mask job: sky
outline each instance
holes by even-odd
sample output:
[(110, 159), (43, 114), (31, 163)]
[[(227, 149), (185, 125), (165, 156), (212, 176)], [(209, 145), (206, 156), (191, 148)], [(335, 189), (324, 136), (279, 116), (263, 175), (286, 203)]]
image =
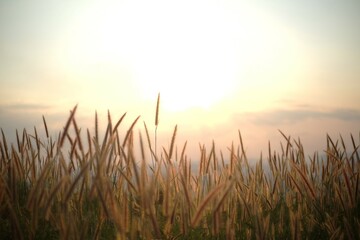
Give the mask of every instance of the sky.
[(160, 120), (157, 132), (160, 145), (166, 148), (170, 145), (173, 128), (178, 125), (177, 144), (180, 149), (187, 140), (187, 155), (195, 160), (200, 156), (199, 145), (205, 144), (209, 150), (213, 140), (219, 150), (228, 156), (230, 144), (239, 145), (238, 131), (241, 132), (246, 151), (251, 158), (258, 158), (261, 152), (266, 155), (269, 140), (275, 150), (284, 139), (279, 130), (296, 139), (300, 138), (309, 156), (315, 151), (322, 153), (326, 145), (326, 134), (337, 140), (340, 134), (349, 143), (351, 133), (360, 143), (360, 13), (360, 1), (343, 0), (293, 1), (190, 0), (174, 1), (157, 0), (89, 1), (82, 0), (64, 1), (42, 0), (25, 1), (17, 0), (1, 0), (0, 5), (0, 125), (9, 139), (14, 139), (16, 129), (42, 129), (42, 114), (47, 120), (49, 129), (56, 136), (64, 125), (71, 109), (78, 103), (76, 119), (83, 128), (94, 129), (94, 113), (98, 113), (103, 132), (106, 128), (107, 110), (111, 112), (114, 122), (127, 112), (123, 132), (139, 114), (138, 128), (142, 130), (144, 121), (153, 132), (157, 94), (161, 93)]

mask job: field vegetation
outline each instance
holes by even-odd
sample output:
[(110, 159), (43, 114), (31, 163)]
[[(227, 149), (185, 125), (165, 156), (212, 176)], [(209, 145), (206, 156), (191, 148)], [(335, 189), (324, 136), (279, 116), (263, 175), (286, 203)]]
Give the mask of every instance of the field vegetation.
[[(174, 130), (170, 147), (156, 146), (156, 132), (150, 133), (145, 122), (143, 134), (134, 132), (140, 118), (136, 118), (122, 135), (118, 129), (126, 113), (114, 125), (109, 112), (107, 122), (107, 128), (103, 138), (99, 137), (98, 119), (95, 115), (95, 130), (85, 130), (76, 124), (76, 106), (72, 111), (63, 129), (56, 138), (50, 136), (45, 119), (43, 117), (45, 137), (41, 138), (39, 130), (16, 132), (17, 142), (10, 144), (2, 130), (0, 144), (0, 239), (7, 239), (291, 239), (359, 239), (360, 234), (359, 157), (359, 140), (350, 134), (351, 146), (346, 146), (342, 137), (335, 141), (327, 135), (327, 146), (322, 157), (317, 153), (306, 157), (301, 142), (290, 138), (280, 131), (284, 138), (279, 152), (273, 151), (269, 142), (268, 153), (253, 165), (249, 165), (240, 131), (238, 145), (233, 145), (223, 152), (216, 149), (215, 141), (209, 148), (200, 144), (197, 170), (186, 154), (186, 142), (181, 147), (176, 142), (177, 126)], [(159, 123), (159, 98), (155, 118), (155, 130)]]

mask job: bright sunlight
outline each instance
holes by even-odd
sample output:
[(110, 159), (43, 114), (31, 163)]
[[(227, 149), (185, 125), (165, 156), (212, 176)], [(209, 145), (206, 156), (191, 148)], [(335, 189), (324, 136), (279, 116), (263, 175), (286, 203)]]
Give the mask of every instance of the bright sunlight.
[[(146, 100), (153, 100), (161, 91), (163, 102), (163, 108), (168, 111), (178, 112), (194, 108), (209, 109), (229, 96), (235, 95), (238, 90), (251, 86), (256, 80), (256, 85), (266, 87), (267, 84), (272, 84), (272, 78), (287, 78), (286, 73), (294, 74), (296, 70), (292, 61), (302, 61), (295, 49), (294, 44), (287, 29), (279, 27), (273, 19), (267, 18), (265, 13), (257, 14), (248, 6), (241, 6), (242, 13), (233, 13), (231, 7), (210, 1), (182, 1), (177, 3), (166, 1), (130, 1), (120, 3), (114, 6), (92, 5), (84, 15), (80, 16), (75, 25), (69, 45), (72, 68), (79, 71), (84, 63), (93, 68), (102, 64), (126, 67), (130, 73), (128, 76), (139, 98)], [(279, 70), (275, 66), (280, 62), (287, 67)], [(268, 79), (264, 83), (261, 79)]]

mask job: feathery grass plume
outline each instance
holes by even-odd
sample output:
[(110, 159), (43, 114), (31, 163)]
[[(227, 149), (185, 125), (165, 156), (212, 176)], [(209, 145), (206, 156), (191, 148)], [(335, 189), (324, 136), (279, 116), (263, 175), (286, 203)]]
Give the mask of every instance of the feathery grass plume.
[(125, 137), (123, 142), (122, 147), (123, 148), (125, 147), (130, 134), (136, 123), (140, 117), (139, 115), (134, 121), (130, 127), (127, 131), (127, 133)]
[(278, 130), (285, 139), (287, 143), (286, 146), (285, 156), (289, 156), (288, 155), (290, 148), (291, 148), (293, 147), (290, 140), (291, 139), (290, 136), (288, 138), (279, 128)]
[[(355, 157), (358, 153), (358, 149), (360, 148), (360, 145), (357, 146), (353, 148), (355, 149), (353, 150), (352, 154), (351, 154), (349, 159), (351, 160), (351, 167), (349, 168), (354, 169), (355, 169), (355, 159), (354, 155)], [(356, 162), (359, 163), (359, 161)]]
[(296, 163), (292, 163), (293, 167), (296, 169), (299, 174), (300, 174), (301, 178), (307, 187), (307, 188), (309, 191), (310, 195), (312, 199), (315, 199), (316, 195), (315, 196), (315, 191), (313, 186), (309, 181), (306, 175), (306, 173), (299, 169), (295, 164)]
[(172, 164), (171, 161), (171, 159), (173, 152), (175, 141), (177, 130), (177, 124), (174, 129), (174, 132), (173, 133), (171, 142), (170, 147), (168, 158), (168, 162), (171, 164)]
[(12, 159), (13, 159), (10, 165), (11, 167), (11, 164), (15, 165), (16, 168), (14, 170), (16, 169), (16, 172), (14, 172), (14, 177), (13, 175), (14, 181), (20, 181), (24, 179), (25, 179), (25, 171), (21, 163), (21, 161), (17, 153), (16, 152), (14, 147), (12, 145)]
[(95, 124), (94, 122), (95, 126), (95, 140), (98, 145), (99, 143), (99, 131), (98, 116), (97, 111), (95, 111)]
[(220, 157), (222, 165), (222, 168), (226, 168), (224, 157), (223, 153), (220, 149)]
[(159, 123), (159, 113), (160, 99), (160, 93), (158, 93), (157, 102), (156, 109), (155, 122), (155, 126), (157, 127)]
[[(163, 152), (165, 156), (165, 159), (168, 160), (169, 159), (169, 155), (165, 147), (162, 147)], [(161, 156), (162, 158), (162, 153)]]
[[(70, 158), (69, 159), (71, 164), (71, 168), (69, 169), (69, 174), (71, 169), (75, 172), (76, 166), (75, 162), (76, 163), (74, 159), (74, 155), (78, 156), (77, 155), (76, 146), (77, 140), (76, 138), (74, 142), (72, 142), (72, 140), (70, 140), (71, 142)], [(69, 140), (70, 138), (71, 139), (70, 137), (69, 135)]]
[(107, 167), (106, 174), (109, 176), (113, 176), (115, 172), (115, 168), (117, 164), (116, 162), (117, 158), (115, 151), (115, 143), (116, 137), (117, 136), (113, 135), (110, 140), (110, 142), (109, 144), (111, 145), (109, 155), (108, 153), (107, 162)]
[(339, 151), (338, 153), (338, 148), (337, 144), (338, 146), (338, 141), (336, 141), (335, 145), (334, 143), (329, 135), (327, 133), (327, 135), (328, 147), (330, 142), (331, 146), (331, 148), (334, 152), (335, 151), (336, 156), (340, 156)]
[(240, 130), (238, 130), (238, 132), (240, 143), (241, 150), (242, 156), (243, 156), (246, 161), (247, 159), (246, 152), (245, 152), (242, 138)]
[(150, 149), (151, 151), (151, 145), (152, 147), (150, 138), (149, 134), (146, 123), (145, 124), (145, 120), (143, 123), (144, 125), (146, 136), (147, 136), (148, 146)]
[(127, 113), (125, 112), (120, 118), (114, 127), (112, 131), (113, 135), (117, 130), (117, 129), (125, 117)]
[(20, 142), (19, 133), (18, 135), (18, 131), (16, 128), (16, 139), (18, 150), (18, 151), (21, 155), (23, 153), (22, 148), (23, 144), (22, 143), (24, 142)]
[(93, 155), (92, 144), (91, 137), (89, 129), (87, 129), (87, 135), (88, 145), (90, 157), (90, 159)]
[(48, 138), (49, 138), (48, 128), (46, 122), (44, 115), (42, 115), (43, 122), (45, 129), (47, 139)]
[(5, 159), (7, 160), (11, 159), (9, 157), (8, 148), (5, 135), (2, 128), (1, 129), (2, 136), (3, 142), (3, 147), (4, 149), (1, 148), (2, 155), (7, 158)]
[(155, 121), (155, 134), (154, 139), (155, 137), (155, 144), (154, 142), (155, 146), (154, 146), (155, 148), (155, 156), (157, 156), (157, 130), (159, 122), (159, 115), (160, 99), (160, 93), (158, 93), (156, 108)]
[(108, 121), (108, 125), (110, 129), (110, 134), (112, 134), (113, 133), (112, 128), (112, 123), (110, 111), (108, 108), (107, 115)]
[(103, 141), (101, 145), (101, 151), (102, 153), (104, 149), (107, 145), (107, 142), (109, 137), (111, 134), (111, 127), (108, 123), (105, 134)]
[(76, 135), (77, 142), (81, 153), (82, 159), (86, 158), (85, 157), (82, 141), (80, 135), (80, 130), (77, 125), (75, 118), (74, 119), (74, 116), (72, 120)]
[(230, 152), (230, 173), (233, 173), (234, 172), (236, 157), (234, 147), (234, 145), (232, 141)]
[(358, 163), (360, 162), (360, 158), (359, 154), (357, 150), (359, 147), (359, 145), (356, 145), (354, 139), (353, 135), (351, 134), (350, 133), (351, 139), (351, 141), (354, 149), (355, 155), (356, 153), (356, 158)]
[(134, 185), (131, 180), (123, 171), (119, 171), (119, 172), (125, 180), (130, 188), (137, 194), (138, 194), (138, 190), (137, 189)]
[(143, 121), (144, 126), (147, 139), (149, 149), (152, 161), (152, 170), (154, 170), (155, 166), (155, 162), (159, 161), (158, 160), (156, 155), (153, 149), (152, 148), (150, 137), (147, 127), (146, 123), (144, 122)]
[[(34, 128), (34, 132), (35, 136), (31, 136), (30, 134), (30, 138), (31, 137), (35, 140), (37, 153), (38, 152), (40, 152), (40, 147), (41, 143), (40, 145), (41, 142), (38, 136), (37, 131), (35, 126)], [(40, 154), (37, 154), (38, 162), (41, 166), (41, 163)]]
[(145, 157), (145, 152), (144, 148), (143, 139), (141, 133), (141, 131), (139, 131), (139, 139), (140, 145), (141, 157), (144, 162), (145, 162), (146, 158)]
[(179, 166), (181, 166), (185, 160), (185, 155), (186, 157), (185, 152), (187, 144), (187, 142), (186, 140), (182, 149), (180, 157)]
[(211, 160), (214, 153), (214, 148), (212, 147), (210, 151), (210, 153), (208, 157), (205, 159), (207, 159), (206, 162), (206, 173), (209, 173), (209, 169), (211, 165)]
[(346, 160), (348, 158), (345, 144), (344, 140), (341, 134), (338, 136), (340, 137), (340, 141), (342, 146), (343, 151), (342, 152), (342, 156), (345, 156)]
[(72, 121), (72, 119), (73, 119), (78, 105), (75, 105), (75, 106), (71, 112), (66, 124), (63, 131), (62, 136), (59, 142), (59, 148), (61, 148), (62, 147), (66, 136), (67, 136), (68, 130), (69, 127)]
[(301, 196), (305, 196), (304, 195), (300, 187), (297, 183), (294, 178), (290, 173), (288, 176), (292, 181), (292, 183), (293, 183), (300, 194)]
[(213, 166), (215, 173), (217, 170), (217, 162), (218, 164), (216, 153), (215, 142), (216, 141), (212, 140), (212, 151), (211, 149), (213, 160)]
[(205, 146), (203, 146), (199, 143), (200, 156), (199, 171), (198, 175), (200, 176), (203, 175), (204, 170), (205, 166), (204, 167), (206, 155), (205, 148)]

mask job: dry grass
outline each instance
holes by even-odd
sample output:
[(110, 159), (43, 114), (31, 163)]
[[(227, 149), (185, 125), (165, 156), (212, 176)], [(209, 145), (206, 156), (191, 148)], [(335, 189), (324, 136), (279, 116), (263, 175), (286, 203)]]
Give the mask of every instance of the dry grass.
[[(95, 131), (82, 132), (77, 124), (75, 116), (77, 106), (75, 106), (57, 140), (51, 137), (44, 117), (45, 140), (40, 138), (36, 128), (32, 135), (25, 130), (20, 135), (16, 132), (17, 140), (15, 144), (9, 144), (3, 131), (0, 146), (0, 239), (192, 239), (205, 238), (226, 239), (358, 239), (360, 230), (359, 172), (360, 168), (359, 145), (354, 136), (350, 135), (352, 146), (347, 150), (343, 138), (336, 141), (327, 136), (327, 146), (324, 157), (315, 154), (306, 158), (300, 140), (294, 140), (280, 131), (285, 140), (280, 152), (272, 152), (270, 142), (266, 165), (262, 156), (253, 168), (249, 165), (240, 131), (238, 147), (232, 143), (227, 152), (217, 151), (214, 141), (209, 149), (202, 145), (198, 146), (201, 154), (196, 173), (186, 154), (186, 142), (178, 153), (176, 142), (177, 125), (174, 129), (169, 148), (163, 147), (161, 152), (156, 151), (156, 129), (154, 147), (147, 127), (144, 122), (146, 137), (145, 144), (140, 132), (137, 140), (134, 134), (134, 128), (140, 118), (136, 118), (124, 134), (117, 129), (127, 114), (123, 114), (113, 127), (110, 112), (107, 118), (108, 124), (103, 140), (99, 139), (98, 118), (95, 113)], [(159, 123), (160, 94), (156, 107), (155, 130)], [(139, 160), (134, 151), (138, 141), (141, 153)], [(146, 161), (149, 154), (153, 162)]]

